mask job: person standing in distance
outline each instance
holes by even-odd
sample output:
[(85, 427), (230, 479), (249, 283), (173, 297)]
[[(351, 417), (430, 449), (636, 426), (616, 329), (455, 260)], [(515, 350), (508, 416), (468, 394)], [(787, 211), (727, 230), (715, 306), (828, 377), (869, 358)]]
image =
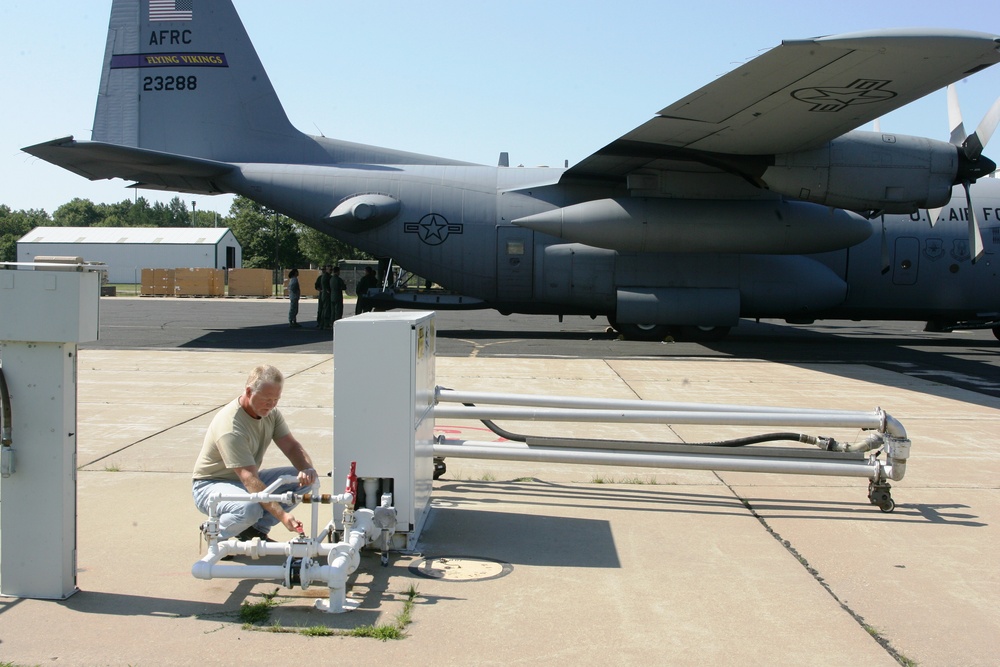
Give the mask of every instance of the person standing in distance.
[(290, 304), (289, 307), (289, 327), (298, 328), (302, 326), (297, 323), (297, 316), (299, 308), (299, 302), (301, 295), (301, 290), (298, 277), (299, 273), (297, 269), (294, 268), (289, 271), (288, 278), (288, 292)]
[[(277, 407), (283, 389), (284, 377), (275, 366), (262, 365), (252, 369), (242, 393), (219, 410), (211, 421), (193, 471), (193, 496), (196, 507), (207, 516), (209, 501), (214, 494), (241, 495), (262, 491), (281, 476), (288, 475), (297, 476), (297, 481), (277, 488), (276, 493), (284, 493), (312, 485), (318, 477), (309, 454), (293, 435)], [(296, 504), (262, 503), (246, 501), (225, 501), (218, 504), (220, 538), (225, 539), (235, 536), (244, 541), (256, 537), (271, 542), (268, 533), (279, 522), (292, 532), (301, 532), (302, 524), (290, 513)], [(259, 467), (272, 440), (293, 466), (263, 470)]]
[(357, 302), (355, 310), (355, 316), (371, 310), (368, 300), (368, 294), (369, 290), (378, 287), (378, 282), (372, 267), (366, 265), (363, 277), (357, 283), (356, 288)]
[(343, 317), (344, 303), (344, 293), (347, 289), (347, 285), (340, 276), (340, 266), (335, 266), (332, 270), (331, 288), (332, 290), (332, 316), (331, 323), (335, 322)]

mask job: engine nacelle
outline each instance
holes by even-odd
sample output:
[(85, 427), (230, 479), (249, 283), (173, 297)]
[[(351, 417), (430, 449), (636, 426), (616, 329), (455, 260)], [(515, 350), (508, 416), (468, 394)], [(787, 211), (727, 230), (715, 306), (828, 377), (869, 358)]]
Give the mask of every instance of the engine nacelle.
[(775, 164), (766, 170), (762, 179), (771, 190), (800, 200), (856, 211), (878, 210), (888, 213), (911, 213), (922, 208), (943, 207), (949, 200), (959, 166), (959, 157), (956, 147), (946, 142), (917, 137), (869, 132), (851, 132), (817, 149), (775, 156)]
[(377, 227), (388, 222), (398, 214), (401, 206), (398, 200), (388, 195), (370, 193), (353, 195), (341, 201), (325, 219), (336, 227), (349, 232), (360, 232)]
[(626, 252), (811, 254), (847, 248), (866, 240), (873, 232), (870, 223), (858, 216), (835, 208), (815, 206), (810, 203), (775, 200), (753, 201), (699, 200), (636, 197), (632, 198), (598, 199), (551, 210), (512, 220), (513, 224), (584, 245)]

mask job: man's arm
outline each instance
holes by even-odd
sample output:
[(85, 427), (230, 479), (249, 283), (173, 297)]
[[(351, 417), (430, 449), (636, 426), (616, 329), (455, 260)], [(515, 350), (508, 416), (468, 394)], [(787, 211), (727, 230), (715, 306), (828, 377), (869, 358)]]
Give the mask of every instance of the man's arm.
[(294, 437), (290, 432), (287, 435), (275, 440), (277, 446), (299, 472), (298, 478), (300, 486), (308, 486), (313, 484), (317, 480), (318, 475), (312, 463), (311, 458), (304, 448)]

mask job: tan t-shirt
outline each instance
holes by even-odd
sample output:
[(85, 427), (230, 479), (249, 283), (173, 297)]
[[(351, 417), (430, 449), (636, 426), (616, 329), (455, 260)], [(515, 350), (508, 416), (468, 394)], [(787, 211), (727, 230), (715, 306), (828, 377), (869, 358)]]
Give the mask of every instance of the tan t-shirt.
[(193, 469), (193, 480), (210, 479), (239, 480), (234, 468), (256, 465), (260, 469), (266, 451), (270, 443), (289, 434), (290, 430), (278, 409), (273, 409), (265, 418), (254, 419), (240, 406), (238, 397), (219, 410), (208, 427), (200, 454)]

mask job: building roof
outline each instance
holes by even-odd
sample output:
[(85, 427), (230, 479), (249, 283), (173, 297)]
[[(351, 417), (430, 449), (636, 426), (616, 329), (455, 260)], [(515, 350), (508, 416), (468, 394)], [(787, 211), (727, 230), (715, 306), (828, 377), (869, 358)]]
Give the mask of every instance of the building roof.
[(230, 231), (228, 227), (208, 228), (186, 228), (94, 227), (36, 227), (20, 239), (20, 243), (139, 244), (207, 245), (216, 245)]

